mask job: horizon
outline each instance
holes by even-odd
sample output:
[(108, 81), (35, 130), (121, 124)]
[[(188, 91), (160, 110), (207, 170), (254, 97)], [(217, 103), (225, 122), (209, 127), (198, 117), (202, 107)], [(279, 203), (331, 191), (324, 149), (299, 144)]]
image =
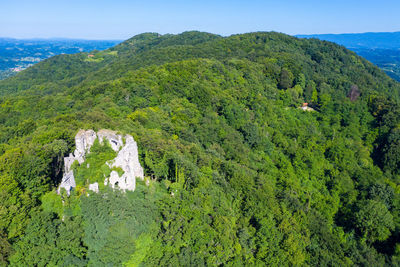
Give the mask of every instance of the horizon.
[[(272, 30), (270, 31), (258, 31), (238, 33), (233, 33), (229, 35), (224, 35), (211, 32), (195, 30), (189, 30), (176, 33), (164, 33), (160, 35), (166, 35), (170, 34), (177, 35), (181, 34), (185, 32), (205, 32), (222, 36), (227, 37), (234, 35), (240, 34), (244, 34), (258, 32), (276, 32), (296, 37), (299, 36), (303, 36), (326, 35), (350, 35), (355, 34), (353, 35), (370, 34), (391, 34), (400, 33), (400, 31), (380, 32), (369, 31), (363, 32), (354, 32), (332, 33), (315, 33), (305, 34), (301, 33), (291, 34), (286, 33)], [(27, 40), (34, 41), (32, 40), (43, 41), (57, 40), (61, 41), (65, 40), (76, 41), (124, 41), (135, 36), (145, 33), (151, 33), (149, 32), (142, 32), (133, 35), (125, 39), (109, 39), (111, 38), (97, 39), (80, 38), (72, 37), (32, 37), (22, 38), (6, 36), (0, 36), (0, 39)]]
[(62, 38), (92, 40), (125, 40), (131, 37), (144, 32), (156, 32), (162, 34), (176, 34), (194, 29), (204, 32), (209, 32), (225, 36), (242, 33), (262, 31), (275, 31), (290, 35), (335, 34), (374, 32), (394, 32), (400, 30), (400, 22), (396, 19), (400, 4), (393, 0), (385, 0), (377, 4), (373, 0), (359, 1), (350, 1), (341, 0), (326, 3), (315, 0), (308, 0), (300, 2), (294, 0), (272, 1), (253, 0), (245, 2), (237, 0), (227, 1), (228, 0), (195, 2), (179, 0), (172, 0), (166, 3), (160, 0), (154, 0), (145, 2), (122, 0), (115, 0), (112, 4), (104, 0), (93, 1), (63, 0), (58, 1), (42, 0), (32, 1), (22, 0), (20, 1), (3, 1), (0, 5), (0, 36), (18, 39), (38, 39), (53, 38)]

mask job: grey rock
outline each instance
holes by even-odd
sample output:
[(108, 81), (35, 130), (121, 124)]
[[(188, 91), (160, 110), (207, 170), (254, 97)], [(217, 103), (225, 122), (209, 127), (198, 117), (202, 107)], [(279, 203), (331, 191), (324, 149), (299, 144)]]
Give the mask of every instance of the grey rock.
[[(63, 187), (69, 196), (71, 190), (76, 187), (73, 170), (70, 169), (72, 165), (76, 160), (81, 165), (85, 160), (86, 153), (90, 153), (90, 149), (97, 137), (102, 145), (105, 139), (108, 141), (112, 149), (118, 153), (115, 159), (112, 160), (106, 163), (111, 168), (120, 168), (123, 170), (123, 174), (119, 176), (118, 172), (114, 170), (111, 172), (110, 177), (105, 177), (104, 185), (110, 184), (111, 188), (118, 188), (125, 191), (126, 190), (135, 191), (136, 178), (144, 179), (144, 174), (138, 158), (138, 147), (132, 136), (128, 135), (122, 136), (114, 131), (102, 129), (97, 134), (92, 130), (80, 130), (75, 137), (76, 148), (74, 153), (64, 158), (64, 174), (58, 190), (59, 194)], [(99, 192), (98, 183), (89, 184), (89, 190), (96, 192)]]
[(89, 184), (89, 190), (90, 190), (97, 193), (99, 192), (99, 184), (96, 182), (92, 184)]
[(81, 165), (85, 160), (85, 156), (87, 152), (90, 152), (90, 149), (97, 137), (96, 133), (92, 130), (80, 130), (75, 137), (75, 140), (76, 148), (74, 152), (74, 155), (76, 159)]
[(69, 196), (72, 189), (76, 187), (76, 185), (73, 172), (72, 170), (64, 174), (62, 181), (57, 191), (59, 195), (61, 193), (61, 189), (64, 188)]
[(86, 130), (80, 130), (75, 137), (76, 148), (73, 155), (72, 152), (69, 156), (64, 158), (64, 174), (60, 185), (57, 191), (60, 193), (62, 187), (66, 190), (68, 195), (70, 195), (70, 191), (77, 186), (76, 185), (74, 175), (71, 169), (72, 164), (77, 161), (81, 164), (85, 161), (85, 157), (86, 153), (90, 151), (90, 147), (94, 144), (95, 139), (97, 138), (96, 133), (92, 130), (84, 131)]
[(102, 129), (97, 134), (100, 143), (103, 144), (103, 140), (106, 139), (107, 139), (111, 147), (114, 151), (118, 152), (123, 145), (123, 139), (121, 135), (119, 135), (114, 131)]
[(139, 162), (138, 155), (138, 149), (137, 144), (134, 140), (132, 136), (126, 134), (125, 139), (125, 144), (118, 153), (117, 157), (113, 161), (112, 159), (111, 168), (115, 167), (120, 168), (125, 172), (120, 177), (116, 171), (112, 171), (110, 177), (109, 182), (114, 189), (116, 183), (120, 189), (134, 191), (135, 189), (135, 183), (137, 177), (143, 180), (144, 178), (143, 168), (141, 166)]

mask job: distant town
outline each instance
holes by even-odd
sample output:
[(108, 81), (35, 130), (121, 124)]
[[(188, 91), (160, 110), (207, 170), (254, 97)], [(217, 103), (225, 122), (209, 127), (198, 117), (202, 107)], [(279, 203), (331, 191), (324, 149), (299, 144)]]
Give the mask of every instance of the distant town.
[(25, 40), (5, 38), (0, 38), (0, 80), (14, 75), (25, 69), (30, 67), (39, 62), (55, 55), (64, 54), (70, 54), (82, 52), (89, 52), (93, 50), (103, 50), (113, 46), (119, 43), (119, 40), (84, 40), (62, 39), (35, 39), (31, 40), (29, 39)]

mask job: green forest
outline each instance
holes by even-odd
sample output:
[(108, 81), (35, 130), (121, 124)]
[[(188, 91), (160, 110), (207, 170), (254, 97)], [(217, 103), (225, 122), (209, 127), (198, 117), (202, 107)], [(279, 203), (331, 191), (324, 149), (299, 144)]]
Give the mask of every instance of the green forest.
[[(399, 266), (400, 259), (400, 85), (371, 63), (339, 45), (314, 39), (301, 39), (274, 32), (248, 33), (226, 37), (202, 32), (186, 32), (177, 35), (150, 33), (140, 34), (108, 50), (77, 54), (56, 56), (41, 62), (13, 77), (0, 81), (0, 266)], [(137, 142), (140, 160), (147, 182), (137, 181), (135, 192), (123, 192), (104, 185), (98, 194), (76, 189), (69, 195), (55, 193), (62, 177), (63, 158), (75, 149), (74, 137), (80, 129), (109, 129), (132, 135)], [(114, 154), (109, 147), (96, 144), (90, 164), (96, 164)], [(88, 172), (75, 165), (75, 171), (84, 179), (102, 174)], [(312, 111), (299, 109), (306, 102)]]

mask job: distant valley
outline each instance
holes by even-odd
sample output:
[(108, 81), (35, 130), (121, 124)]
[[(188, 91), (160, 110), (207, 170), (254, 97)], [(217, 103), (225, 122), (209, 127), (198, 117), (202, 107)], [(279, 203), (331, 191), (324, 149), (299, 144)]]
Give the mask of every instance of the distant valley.
[(369, 33), (339, 34), (327, 34), (305, 35), (298, 35), (295, 37), (304, 38), (315, 38), (332, 42), (345, 46), (347, 48), (352, 50), (361, 56), (372, 62), (386, 72), (389, 76), (398, 81), (400, 81), (400, 32), (392, 32), (374, 33)]
[(111, 47), (121, 42), (117, 40), (90, 40), (68, 39), (22, 39), (0, 38), (0, 80), (11, 76), (27, 68), (40, 61), (58, 54), (72, 54), (82, 52), (88, 52), (94, 50), (103, 50)]

